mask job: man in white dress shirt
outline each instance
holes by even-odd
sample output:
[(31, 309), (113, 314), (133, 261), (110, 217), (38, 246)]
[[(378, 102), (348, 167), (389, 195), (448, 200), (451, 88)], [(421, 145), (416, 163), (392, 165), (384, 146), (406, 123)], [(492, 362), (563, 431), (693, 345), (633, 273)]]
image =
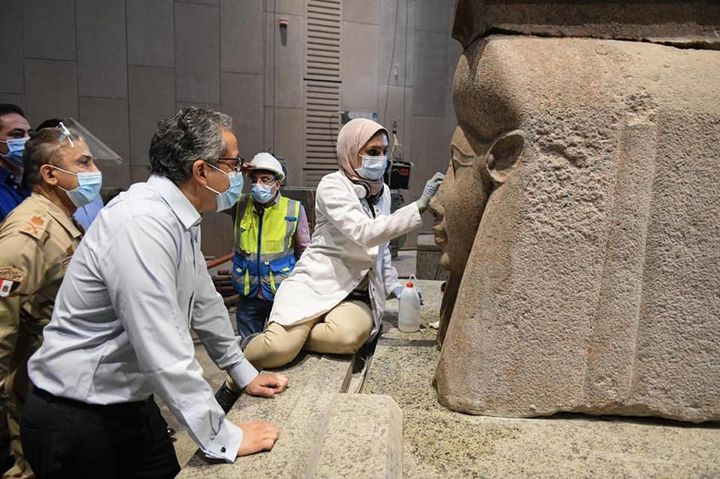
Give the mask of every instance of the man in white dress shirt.
[(221, 297), (216, 293), (200, 249), (201, 212), (228, 208), (236, 202), (242, 188), (237, 141), (228, 115), (189, 106), (159, 124), (150, 146), (150, 178), (115, 198), (102, 210), (75, 253), (56, 298), (54, 313), (44, 333), (44, 344), (30, 360), (28, 370), (34, 386), (22, 418), (21, 435), (27, 458), (38, 478), (60, 477), (89, 478), (173, 477), (180, 471), (166, 427), (151, 394), (159, 395), (185, 425), (206, 456), (232, 463), (237, 456), (273, 448), (279, 429), (265, 422), (235, 425), (226, 419), (194, 356), (192, 329), (201, 339), (211, 358), (250, 394), (270, 397), (286, 389), (287, 377), (277, 374), (261, 374), (243, 357)]

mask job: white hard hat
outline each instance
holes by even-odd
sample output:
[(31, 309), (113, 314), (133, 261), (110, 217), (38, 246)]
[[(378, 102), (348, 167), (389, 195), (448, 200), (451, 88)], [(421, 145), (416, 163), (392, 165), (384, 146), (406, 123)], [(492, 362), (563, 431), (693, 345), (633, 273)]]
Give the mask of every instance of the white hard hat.
[(281, 164), (272, 154), (266, 152), (262, 152), (255, 155), (250, 163), (251, 168), (270, 171), (276, 174), (279, 181), (283, 181), (285, 177)]

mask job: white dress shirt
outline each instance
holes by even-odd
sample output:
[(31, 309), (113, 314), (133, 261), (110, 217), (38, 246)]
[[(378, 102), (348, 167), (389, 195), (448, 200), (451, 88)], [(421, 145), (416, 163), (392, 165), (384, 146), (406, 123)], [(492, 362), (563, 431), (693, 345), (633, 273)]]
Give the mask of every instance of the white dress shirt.
[(151, 176), (147, 182), (135, 184), (108, 204), (93, 223), (73, 256), (57, 296), (52, 319), (44, 331), (44, 342), (28, 363), (29, 376), (36, 386), (57, 396), (94, 404), (108, 404), (144, 400), (154, 393), (163, 399), (208, 456), (233, 462), (242, 440), (242, 430), (226, 420), (195, 358), (190, 328), (199, 336), (213, 361), (244, 388), (258, 373), (241, 352), (222, 299), (215, 290), (200, 249), (200, 215), (176, 185), (165, 177)]

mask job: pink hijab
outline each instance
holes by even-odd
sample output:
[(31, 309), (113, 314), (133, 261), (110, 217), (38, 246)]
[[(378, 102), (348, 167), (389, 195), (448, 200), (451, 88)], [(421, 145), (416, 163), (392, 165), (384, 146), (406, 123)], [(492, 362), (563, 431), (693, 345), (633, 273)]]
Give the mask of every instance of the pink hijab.
[(361, 167), (362, 161), (358, 154), (359, 152), (368, 141), (379, 132), (384, 132), (389, 139), (388, 131), (378, 123), (368, 119), (358, 118), (350, 121), (342, 127), (338, 135), (337, 144), (337, 153), (339, 168), (352, 183), (364, 185), (369, 190), (370, 194), (374, 196), (381, 192), (383, 187), (383, 180), (368, 180), (360, 177), (355, 169)]

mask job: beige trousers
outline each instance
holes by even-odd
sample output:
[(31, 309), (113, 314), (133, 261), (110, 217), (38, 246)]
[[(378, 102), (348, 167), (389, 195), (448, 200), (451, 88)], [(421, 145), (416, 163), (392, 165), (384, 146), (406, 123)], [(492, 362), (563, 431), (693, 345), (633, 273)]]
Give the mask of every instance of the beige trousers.
[(301, 323), (289, 326), (284, 326), (273, 322), (268, 324), (265, 330), (250, 341), (244, 351), (245, 356), (256, 368), (263, 369), (280, 367), (292, 361), (303, 348), (314, 352), (336, 354), (353, 354), (367, 341), (373, 326), (373, 318), (370, 306), (361, 301), (344, 301), (323, 316)]

